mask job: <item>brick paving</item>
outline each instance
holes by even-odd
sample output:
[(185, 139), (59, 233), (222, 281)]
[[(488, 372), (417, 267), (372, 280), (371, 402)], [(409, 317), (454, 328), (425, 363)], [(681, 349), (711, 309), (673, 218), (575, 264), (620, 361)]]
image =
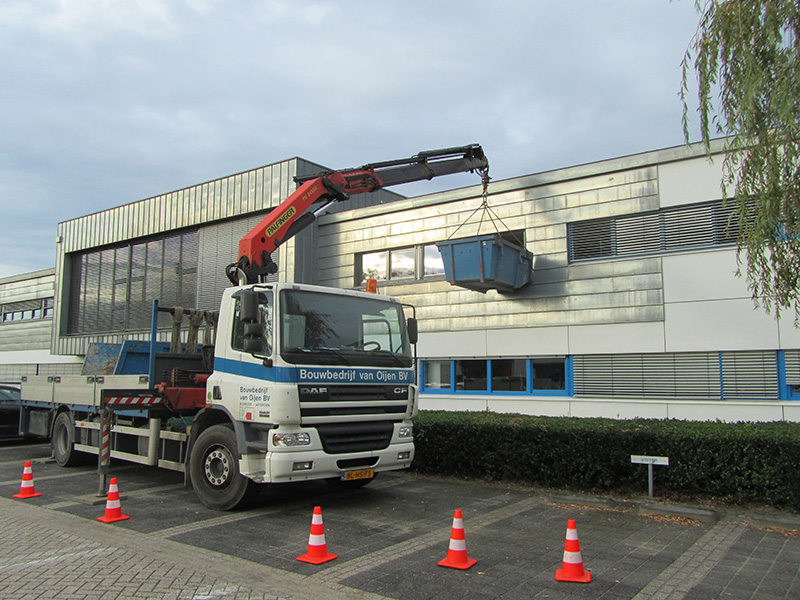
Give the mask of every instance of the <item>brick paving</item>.
[[(202, 508), (176, 475), (137, 466), (118, 465), (126, 521), (109, 525), (95, 521), (104, 509), (95, 497), (96, 474), (91, 467), (62, 470), (47, 460), (47, 449), (31, 446), (19, 449), (3, 448), (0, 466), (0, 598), (68, 600), (121, 599), (153, 600), (380, 599), (416, 600), (560, 598), (619, 600), (786, 600), (800, 598), (800, 516), (782, 510), (765, 514), (716, 510), (645, 501), (616, 501), (579, 495), (567, 496), (484, 482), (428, 478), (409, 473), (386, 474), (363, 490), (340, 492), (321, 484), (303, 484), (260, 498), (252, 510), (222, 514)], [(567, 518), (576, 518), (585, 567), (593, 573), (590, 585), (555, 582), (554, 571), (561, 566)], [(311, 507), (323, 504), (328, 547), (340, 558), (317, 567), (296, 561), (308, 539)], [(437, 566), (437, 562), (446, 556), (454, 507), (463, 509), (468, 551), (479, 562), (466, 572)], [(34, 460), (36, 488), (43, 496), (27, 500), (9, 499), (19, 488), (20, 464), (16, 457)]]
[(17, 600), (302, 600), (318, 598), (380, 600), (378, 596), (326, 582), (312, 582), (303, 577), (264, 566), (122, 528), (114, 527), (31, 505), (0, 498), (0, 597)]

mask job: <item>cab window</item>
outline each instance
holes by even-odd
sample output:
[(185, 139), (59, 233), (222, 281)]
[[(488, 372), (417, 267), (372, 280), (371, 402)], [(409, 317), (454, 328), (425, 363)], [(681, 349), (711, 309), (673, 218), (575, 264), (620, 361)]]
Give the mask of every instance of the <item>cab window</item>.
[[(271, 355), (273, 348), (273, 295), (271, 291), (259, 292), (259, 307), (260, 321), (264, 327), (264, 355)], [(244, 352), (244, 324), (240, 318), (240, 299), (236, 298), (234, 313), (233, 328), (231, 346), (234, 350)]]

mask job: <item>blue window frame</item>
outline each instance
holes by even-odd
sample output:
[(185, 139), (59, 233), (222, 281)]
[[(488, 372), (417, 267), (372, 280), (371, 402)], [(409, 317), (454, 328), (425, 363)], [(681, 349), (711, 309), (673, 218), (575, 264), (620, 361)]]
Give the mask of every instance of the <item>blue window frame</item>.
[(421, 393), (457, 394), (486, 394), (532, 396), (573, 396), (573, 380), (572, 357), (537, 357), (531, 358), (452, 359), (430, 359), (421, 361)]
[(790, 356), (787, 357), (787, 351), (782, 350), (777, 352), (778, 381), (779, 395), (779, 400), (785, 400), (796, 401), (800, 400), (800, 369), (798, 366), (798, 360), (797, 351), (790, 351)]

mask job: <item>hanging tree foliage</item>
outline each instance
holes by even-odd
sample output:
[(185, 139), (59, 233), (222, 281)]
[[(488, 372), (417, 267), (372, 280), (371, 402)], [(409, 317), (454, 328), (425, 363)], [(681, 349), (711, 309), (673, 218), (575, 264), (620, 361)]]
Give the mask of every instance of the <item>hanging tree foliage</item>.
[(731, 222), (739, 226), (739, 260), (744, 269), (756, 304), (779, 315), (782, 309), (794, 309), (796, 321), (800, 318), (800, 132), (800, 5), (797, 0), (696, 0), (700, 23), (683, 61), (683, 81), (681, 93), (684, 109), (684, 134), (688, 143), (688, 73), (693, 59), (698, 85), (698, 107), (702, 140), (710, 151), (712, 136), (726, 136), (723, 186), (726, 197), (734, 197), (737, 209)]

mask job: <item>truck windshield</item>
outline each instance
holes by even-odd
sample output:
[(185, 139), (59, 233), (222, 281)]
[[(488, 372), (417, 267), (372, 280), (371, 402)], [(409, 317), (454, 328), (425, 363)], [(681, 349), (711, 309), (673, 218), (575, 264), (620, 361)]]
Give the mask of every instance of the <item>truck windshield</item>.
[(396, 303), (375, 299), (297, 290), (284, 290), (281, 294), (281, 355), (289, 363), (411, 367), (412, 360), (402, 307)]

